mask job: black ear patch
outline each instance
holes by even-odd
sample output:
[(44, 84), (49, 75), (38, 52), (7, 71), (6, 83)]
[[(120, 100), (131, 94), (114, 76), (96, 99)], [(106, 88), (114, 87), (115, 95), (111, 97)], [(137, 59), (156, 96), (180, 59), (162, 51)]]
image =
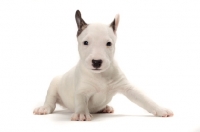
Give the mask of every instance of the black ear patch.
[(77, 38), (86, 27), (87, 29), (88, 24), (83, 20), (81, 16), (81, 13), (78, 9), (75, 14), (75, 17), (78, 29), (77, 34)]

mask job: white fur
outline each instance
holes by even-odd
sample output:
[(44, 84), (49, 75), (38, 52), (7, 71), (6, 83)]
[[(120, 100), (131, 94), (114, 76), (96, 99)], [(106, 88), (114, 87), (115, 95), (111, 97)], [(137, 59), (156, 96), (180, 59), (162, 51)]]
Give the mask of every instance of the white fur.
[[(173, 116), (172, 111), (161, 107), (154, 102), (137, 89), (130, 84), (125, 76), (118, 66), (114, 59), (115, 45), (117, 37), (115, 32), (113, 30), (109, 25), (100, 24), (96, 23), (97, 24), (89, 24), (82, 32), (77, 38), (78, 42), (78, 48), (80, 59), (77, 65), (69, 71), (63, 75), (55, 77), (52, 81), (49, 87), (45, 102), (43, 106), (35, 109), (33, 114), (48, 114), (53, 112), (56, 106), (56, 103), (58, 103), (75, 113), (72, 116), (71, 120), (91, 120), (91, 113), (102, 112), (113, 112), (112, 107), (106, 105), (111, 101), (113, 96), (117, 93), (121, 93), (133, 102), (135, 103), (149, 112), (157, 116), (162, 116), (164, 117)], [(93, 70), (92, 59), (97, 60), (101, 59), (103, 62), (100, 68), (102, 70)], [(116, 15), (115, 20), (115, 29), (117, 30), (118, 25), (119, 21), (119, 15)], [(83, 41), (88, 40), (89, 45), (83, 45)], [(106, 46), (106, 42), (111, 42), (113, 46)]]

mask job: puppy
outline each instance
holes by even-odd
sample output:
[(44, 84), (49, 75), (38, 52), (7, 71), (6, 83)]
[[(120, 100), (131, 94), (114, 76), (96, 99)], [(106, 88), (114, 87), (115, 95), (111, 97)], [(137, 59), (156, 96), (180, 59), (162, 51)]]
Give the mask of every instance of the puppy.
[(115, 49), (115, 45), (117, 37), (117, 30), (119, 22), (119, 15), (117, 15), (111, 23), (112, 24), (107, 25), (96, 23), (92, 24), (88, 24), (81, 18), (81, 13), (78, 9), (75, 14), (75, 17), (78, 29), (77, 34), (78, 48), (80, 59), (77, 65), (65, 74), (55, 77), (50, 84), (46, 97), (44, 105), (34, 110), (33, 113), (39, 115), (52, 113), (55, 109), (57, 103), (65, 107), (74, 112), (71, 118), (72, 121), (91, 121), (91, 113), (103, 112), (106, 113), (112, 113), (114, 112), (113, 108), (107, 105), (111, 100), (116, 93), (120, 93), (126, 96), (130, 100), (146, 110), (156, 116), (167, 117), (173, 116), (173, 112), (170, 110), (162, 107), (157, 104), (147, 97), (141, 92), (136, 88), (131, 85), (123, 73), (118, 66), (114, 58)]

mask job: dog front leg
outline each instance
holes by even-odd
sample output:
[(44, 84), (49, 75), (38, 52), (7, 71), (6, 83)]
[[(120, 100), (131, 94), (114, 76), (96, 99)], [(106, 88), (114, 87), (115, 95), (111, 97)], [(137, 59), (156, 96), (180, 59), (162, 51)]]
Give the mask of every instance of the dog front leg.
[(90, 121), (91, 119), (91, 114), (89, 113), (88, 106), (88, 101), (89, 97), (88, 97), (84, 94), (76, 94), (75, 97), (75, 113), (72, 115), (71, 120), (74, 121)]
[(162, 107), (156, 104), (156, 103), (146, 96), (140, 91), (136, 88), (133, 88), (135, 87), (129, 85), (127, 88), (124, 88), (121, 90), (122, 94), (123, 94), (130, 100), (146, 110), (151, 113), (155, 115), (155, 116), (168, 117), (173, 116), (173, 112), (170, 110)]

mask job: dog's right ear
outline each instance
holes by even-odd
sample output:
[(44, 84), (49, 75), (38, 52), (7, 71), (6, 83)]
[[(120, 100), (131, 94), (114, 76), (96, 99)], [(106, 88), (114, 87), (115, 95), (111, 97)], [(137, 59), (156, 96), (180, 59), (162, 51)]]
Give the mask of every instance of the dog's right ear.
[(88, 24), (83, 20), (81, 16), (81, 13), (78, 9), (75, 14), (75, 17), (78, 29), (77, 36), (79, 36), (83, 30), (87, 27)]

